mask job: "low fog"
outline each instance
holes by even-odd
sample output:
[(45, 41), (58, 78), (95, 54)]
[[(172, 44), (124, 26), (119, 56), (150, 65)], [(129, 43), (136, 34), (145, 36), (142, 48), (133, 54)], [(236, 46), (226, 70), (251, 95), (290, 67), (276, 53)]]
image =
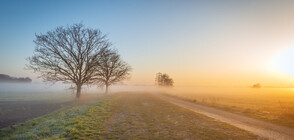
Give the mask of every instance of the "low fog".
[[(53, 95), (75, 95), (76, 90), (74, 85), (72, 84), (56, 83), (55, 84), (49, 83), (37, 82), (34, 82), (30, 83), (0, 83), (0, 95), (1, 97), (6, 96), (22, 96), (35, 95), (45, 95), (49, 94)], [(158, 89), (153, 86), (144, 86), (128, 85), (122, 84), (120, 85), (115, 85), (111, 86), (109, 91), (112, 93), (121, 92), (154, 92)], [(86, 94), (105, 94), (104, 91), (105, 91), (105, 87), (100, 87), (96, 85), (86, 85), (82, 87), (82, 96)]]

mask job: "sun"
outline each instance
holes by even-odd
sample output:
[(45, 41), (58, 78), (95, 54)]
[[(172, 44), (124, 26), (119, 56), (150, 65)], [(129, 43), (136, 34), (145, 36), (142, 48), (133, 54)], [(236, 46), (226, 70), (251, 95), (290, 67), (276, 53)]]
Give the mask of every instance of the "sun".
[(289, 76), (294, 77), (294, 45), (293, 47), (289, 47), (281, 51), (275, 58), (273, 62), (273, 65), (272, 65), (276, 72), (283, 74), (285, 74)]

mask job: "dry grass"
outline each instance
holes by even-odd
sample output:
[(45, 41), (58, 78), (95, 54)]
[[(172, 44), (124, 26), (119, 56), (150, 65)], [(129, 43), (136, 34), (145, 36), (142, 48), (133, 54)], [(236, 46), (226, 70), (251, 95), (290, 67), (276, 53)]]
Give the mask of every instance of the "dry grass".
[(294, 127), (294, 92), (290, 89), (284, 89), (280, 88), (276, 89), (272, 88), (262, 89), (241, 88), (229, 89), (225, 89), (219, 88), (212, 91), (199, 91), (196, 89), (193, 91), (186, 92), (172, 91), (167, 94), (197, 103), (206, 105), (211, 106), (233, 112), (238, 113), (260, 119), (276, 123), (285, 126)]

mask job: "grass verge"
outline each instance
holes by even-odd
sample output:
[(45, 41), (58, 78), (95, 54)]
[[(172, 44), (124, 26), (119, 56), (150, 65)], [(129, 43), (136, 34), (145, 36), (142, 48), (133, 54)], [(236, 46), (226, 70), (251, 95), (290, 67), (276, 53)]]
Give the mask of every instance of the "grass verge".
[(42, 117), (34, 119), (25, 123), (19, 124), (8, 128), (0, 129), (0, 138), (3, 139), (60, 139), (64, 138), (69, 139), (80, 139), (87, 136), (95, 137), (99, 137), (101, 131), (101, 125), (106, 119), (110, 112), (108, 112), (108, 108), (112, 98), (115, 96), (106, 96), (99, 99), (94, 103), (77, 106), (71, 106), (54, 112)]

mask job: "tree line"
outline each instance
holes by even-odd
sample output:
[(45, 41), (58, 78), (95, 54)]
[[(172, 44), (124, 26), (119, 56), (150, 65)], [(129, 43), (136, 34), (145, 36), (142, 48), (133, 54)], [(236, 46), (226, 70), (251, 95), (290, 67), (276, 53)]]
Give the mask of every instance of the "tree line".
[(16, 78), (18, 77), (12, 77), (8, 75), (4, 74), (0, 74), (0, 83), (31, 83), (32, 81), (33, 80), (28, 77), (22, 77)]
[(78, 99), (81, 95), (82, 85), (93, 85), (105, 86), (105, 91), (107, 94), (109, 86), (128, 78), (131, 70), (131, 66), (122, 60), (117, 50), (113, 48), (111, 43), (107, 38), (107, 36), (97, 29), (87, 28), (82, 24), (75, 24), (67, 27), (60, 26), (44, 34), (35, 34), (36, 38), (34, 42), (36, 46), (33, 56), (28, 58), (29, 63), (27, 67), (35, 72), (46, 82), (52, 82), (54, 83), (60, 81), (66, 83), (73, 83), (76, 87), (76, 96)]

